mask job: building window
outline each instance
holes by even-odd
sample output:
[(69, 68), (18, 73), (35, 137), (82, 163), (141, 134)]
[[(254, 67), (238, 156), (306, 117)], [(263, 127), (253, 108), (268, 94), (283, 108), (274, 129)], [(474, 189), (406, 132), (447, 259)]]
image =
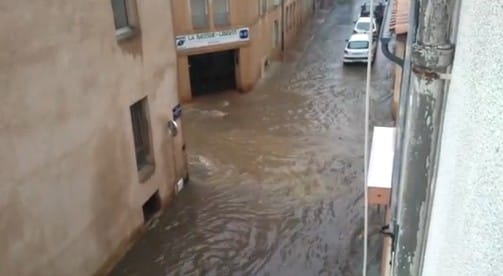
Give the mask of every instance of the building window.
[(213, 0), (214, 18), (214, 22), (215, 26), (221, 27), (224, 26), (228, 26), (229, 24), (229, 0)]
[(207, 0), (190, 0), (191, 15), (192, 19), (192, 24), (194, 29), (207, 29), (209, 24), (208, 23), (208, 4)]
[(295, 24), (295, 3), (294, 1), (291, 5), (291, 9), (290, 10), (291, 14), (290, 16), (291, 18), (290, 23), (291, 21), (291, 26), (289, 27), (293, 28)]
[(286, 30), (289, 31), (290, 29), (290, 6), (289, 4), (286, 8), (286, 13), (285, 20), (286, 22), (285, 21)]
[(136, 163), (139, 175), (140, 182), (147, 180), (153, 173), (155, 168), (154, 155), (153, 157), (151, 138), (151, 130), (149, 120), (149, 110), (147, 96), (131, 106), (130, 107), (135, 153), (136, 159)]
[(266, 14), (267, 10), (267, 0), (259, 0), (258, 5), (259, 3), (259, 15), (261, 16), (265, 14)]
[(267, 0), (267, 9), (269, 10), (278, 5), (275, 3), (280, 1), (275, 0)]
[(111, 0), (111, 3), (114, 16), (114, 21), (116, 33), (117, 38), (120, 40), (128, 38), (134, 35), (135, 33), (134, 23), (135, 19), (135, 13), (136, 5), (130, 0)]
[(272, 36), (273, 44), (273, 49), (277, 48), (279, 45), (279, 24), (277, 20), (275, 20), (273, 24)]
[(295, 28), (297, 25), (297, 15), (296, 2), (294, 2), (293, 5), (293, 23), (292, 23)]

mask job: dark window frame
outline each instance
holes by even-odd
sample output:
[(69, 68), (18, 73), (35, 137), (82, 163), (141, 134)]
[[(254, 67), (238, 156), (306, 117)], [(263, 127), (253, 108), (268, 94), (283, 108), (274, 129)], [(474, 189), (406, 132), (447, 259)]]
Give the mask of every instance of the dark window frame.
[[(192, 28), (196, 30), (202, 30), (209, 29), (210, 27), (209, 16), (209, 4), (208, 0), (197, 0), (197, 2), (199, 2), (203, 3), (204, 13), (202, 14), (195, 14), (194, 11), (194, 7), (196, 6), (193, 1), (195, 0), (189, 0), (190, 13)], [(201, 19), (203, 20), (198, 20)]]
[[(114, 22), (115, 32), (116, 36), (119, 41), (124, 40), (130, 38), (134, 36), (138, 33), (136, 23), (137, 23), (136, 4), (135, 0), (111, 0), (111, 5), (114, 18)], [(121, 23), (118, 19), (120, 19)]]
[[(213, 7), (213, 19), (215, 27), (223, 27), (230, 26), (230, 0), (214, 0), (212, 1)], [(225, 7), (225, 11), (223, 12), (217, 12), (217, 9), (215, 8), (217, 4), (215, 3), (218, 1), (224, 1)], [(220, 20), (220, 19), (225, 18), (224, 20)]]
[[(124, 28), (130, 27), (127, 3), (127, 0), (111, 0), (113, 12), (114, 14), (114, 21), (115, 29), (118, 30)], [(117, 19), (118, 15), (116, 14), (121, 13), (121, 17), (124, 17), (125, 23), (124, 25), (118, 25), (120, 24)], [(123, 3), (118, 6), (118, 5), (117, 1)], [(118, 9), (120, 5), (121, 10), (118, 10)], [(116, 2), (116, 5), (114, 5), (114, 2)]]
[(149, 178), (153, 174), (155, 167), (155, 162), (152, 144), (152, 134), (149, 113), (148, 97), (144, 97), (130, 106), (130, 113), (132, 129), (136, 166), (138, 171), (140, 182), (143, 182)]

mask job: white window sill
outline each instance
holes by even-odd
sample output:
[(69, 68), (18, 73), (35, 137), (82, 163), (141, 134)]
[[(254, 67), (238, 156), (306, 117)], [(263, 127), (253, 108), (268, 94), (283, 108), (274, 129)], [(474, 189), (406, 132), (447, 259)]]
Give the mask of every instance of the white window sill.
[(137, 33), (137, 32), (134, 28), (127, 26), (128, 27), (124, 27), (117, 29), (116, 30), (116, 36), (118, 41), (123, 41), (135, 36)]

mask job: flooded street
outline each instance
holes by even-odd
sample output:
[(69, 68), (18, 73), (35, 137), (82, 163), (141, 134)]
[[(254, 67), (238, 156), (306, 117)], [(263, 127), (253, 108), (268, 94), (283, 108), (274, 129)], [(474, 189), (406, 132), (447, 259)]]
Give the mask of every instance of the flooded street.
[[(184, 130), (188, 149), (191, 181), (181, 193), (115, 269), (113, 275), (361, 275), (363, 239), (363, 155), (364, 135), (365, 65), (342, 66), (342, 58), (345, 41), (350, 35), (357, 6), (353, 1), (337, 1), (335, 6), (319, 11), (298, 38), (298, 43), (288, 51), (283, 64), (272, 64), (267, 75), (252, 92), (245, 94), (232, 92), (215, 94), (197, 98), (184, 107)], [(390, 99), (391, 65), (380, 53), (372, 70), (371, 125), (391, 126)], [(372, 209), (369, 261), (376, 264), (379, 260), (381, 238), (376, 232), (383, 219)], [(375, 265), (370, 268), (372, 273), (378, 273)]]

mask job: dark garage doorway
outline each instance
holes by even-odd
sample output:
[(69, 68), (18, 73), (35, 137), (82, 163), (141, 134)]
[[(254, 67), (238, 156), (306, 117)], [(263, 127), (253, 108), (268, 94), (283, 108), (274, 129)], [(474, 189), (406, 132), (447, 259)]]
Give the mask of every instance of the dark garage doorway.
[(188, 57), (189, 65), (190, 83), (193, 96), (200, 96), (210, 93), (219, 92), (227, 90), (236, 90), (236, 71), (235, 58), (238, 50), (229, 50), (227, 51), (215, 52), (190, 56)]

